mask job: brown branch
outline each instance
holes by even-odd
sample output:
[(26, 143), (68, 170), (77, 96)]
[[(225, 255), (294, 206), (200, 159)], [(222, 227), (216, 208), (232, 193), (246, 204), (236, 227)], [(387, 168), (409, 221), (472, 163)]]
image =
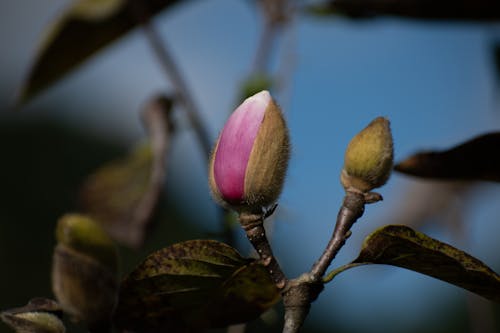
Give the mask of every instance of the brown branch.
[(351, 234), (350, 230), (353, 225), (362, 215), (364, 211), (365, 197), (362, 193), (347, 191), (337, 216), (337, 220), (333, 234), (328, 244), (320, 258), (314, 264), (310, 272), (311, 276), (314, 281), (319, 281), (323, 276), (337, 254)]
[(240, 223), (245, 231), (247, 236), (247, 237), (257, 252), (261, 262), (267, 269), (278, 289), (283, 290), (287, 282), (287, 279), (273, 253), (271, 247), (267, 238), (263, 223), (265, 217), (265, 213), (258, 214), (252, 213), (242, 212), (239, 216)]
[(268, 70), (273, 48), (275, 45), (281, 29), (289, 20), (291, 13), (289, 2), (288, 0), (261, 0), (260, 3), (262, 13), (264, 20), (263, 27), (256, 50), (253, 68), (253, 73), (263, 73), (268, 72)]
[(310, 272), (304, 274), (299, 278), (289, 281), (288, 285), (283, 295), (285, 310), (285, 322), (283, 333), (295, 333), (299, 331), (309, 311), (312, 302), (316, 299), (323, 289), (324, 286), (323, 277), (326, 271), (337, 254), (351, 234), (350, 230), (353, 225), (363, 214), (365, 204), (375, 202), (383, 199), (378, 193), (364, 193), (348, 190), (345, 196), (341, 207), (337, 216), (337, 220), (333, 234), (328, 244), (323, 253), (313, 266)]
[(176, 94), (180, 101), (185, 107), (186, 114), (195, 132), (199, 142), (207, 159), (211, 151), (211, 139), (202, 119), (198, 108), (195, 103), (187, 84), (184, 79), (178, 67), (169, 51), (165, 41), (159, 34), (151, 21), (145, 20), (142, 25), (146, 36), (162, 68), (173, 84), (176, 90)]

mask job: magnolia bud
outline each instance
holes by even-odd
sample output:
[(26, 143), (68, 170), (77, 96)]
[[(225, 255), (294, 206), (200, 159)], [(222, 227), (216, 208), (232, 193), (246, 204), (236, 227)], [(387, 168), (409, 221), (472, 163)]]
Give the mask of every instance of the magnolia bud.
[(288, 132), (285, 121), (279, 108), (275, 103), (268, 91), (264, 90), (248, 98), (235, 110), (226, 123), (219, 137), (211, 157), (209, 169), (209, 183), (214, 198), (223, 205), (241, 211), (261, 212), (263, 207), (269, 206), (276, 201), (282, 189), (289, 157), (289, 141)]
[(118, 260), (116, 247), (111, 239), (96, 222), (86, 217), (76, 214), (69, 214), (62, 217), (59, 221), (56, 231), (58, 243), (54, 251), (52, 273), (52, 285), (54, 293), (64, 311), (72, 315), (75, 319), (86, 322), (89, 328), (99, 329), (109, 326), (112, 312), (116, 302), (118, 286), (117, 271), (117, 264)]
[(392, 169), (393, 161), (393, 141), (389, 122), (386, 118), (378, 117), (371, 122), (367, 127), (360, 132), (350, 141), (345, 154), (344, 166), (341, 175), (341, 182), (345, 189), (354, 189), (363, 192), (367, 192), (385, 184), (389, 177)]

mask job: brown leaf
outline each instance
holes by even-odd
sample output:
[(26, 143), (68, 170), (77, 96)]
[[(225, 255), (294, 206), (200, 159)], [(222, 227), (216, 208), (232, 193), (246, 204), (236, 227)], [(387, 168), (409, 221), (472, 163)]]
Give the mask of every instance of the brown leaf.
[(367, 263), (392, 265), (415, 271), (447, 282), (463, 288), (496, 302), (500, 302), (500, 276), (479, 260), (462, 251), (442, 242), (429, 237), (408, 227), (400, 225), (388, 225), (377, 230), (366, 238), (359, 256), (353, 263)]
[(54, 250), (52, 266), (52, 287), (54, 294), (61, 305), (65, 313), (70, 314), (75, 321), (83, 321), (91, 328), (107, 328), (115, 305), (118, 287), (118, 280), (116, 272), (114, 272), (107, 266), (95, 259), (64, 244), (58, 244)]
[(81, 201), (85, 212), (98, 221), (115, 240), (132, 247), (138, 247), (143, 244), (148, 226), (152, 218), (159, 200), (164, 181), (166, 169), (166, 157), (169, 146), (169, 139), (172, 129), (169, 117), (172, 101), (164, 97), (159, 97), (148, 103), (143, 112), (143, 119), (149, 132), (150, 140), (145, 144), (139, 145), (126, 158), (108, 163), (99, 169), (86, 180), (81, 191)]
[(461, 20), (488, 21), (500, 19), (500, 2), (493, 0), (439, 0), (435, 1), (431, 0), (329, 0), (322, 3), (306, 7), (308, 11), (314, 14), (322, 16), (331, 15), (346, 15), (352, 18), (363, 18), (379, 16), (396, 16), (429, 20)]
[(480, 136), (447, 150), (441, 151), (430, 151), (418, 153), (404, 160), (395, 166), (395, 170), (407, 174), (420, 177), (442, 179), (465, 180), (475, 180), (500, 181), (500, 154), (498, 154), (498, 147), (500, 147), (500, 132), (495, 132)]
[(4, 311), (0, 313), (0, 319), (19, 333), (65, 333), (65, 328), (61, 320), (62, 311), (58, 303), (50, 299), (36, 298), (29, 301), (29, 303), (25, 306)]
[(199, 331), (214, 327), (221, 327), (254, 319), (278, 301), (279, 293), (267, 271), (264, 267), (252, 259), (244, 259), (230, 246), (211, 240), (194, 240), (176, 244), (153, 253), (123, 280), (120, 290), (119, 302), (115, 315), (114, 322), (119, 328), (141, 332), (152, 332), (169, 331), (176, 332)]
[(99, 1), (93, 0), (79, 0), (56, 20), (49, 29), (39, 48), (32, 66), (19, 95), (18, 100), (20, 104), (27, 101), (48, 87), (62, 78), (90, 57), (106, 46), (131, 30), (147, 17), (155, 15), (164, 9), (182, 1), (180, 0), (103, 0)]

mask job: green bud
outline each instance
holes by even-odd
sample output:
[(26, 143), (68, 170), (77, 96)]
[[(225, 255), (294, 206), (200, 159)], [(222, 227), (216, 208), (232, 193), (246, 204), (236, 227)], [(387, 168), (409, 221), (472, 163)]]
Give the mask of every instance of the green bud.
[(391, 173), (393, 162), (393, 142), (389, 120), (382, 117), (378, 117), (372, 121), (369, 125), (355, 136), (350, 142), (346, 150), (343, 170), (341, 174), (341, 182), (345, 189), (352, 189), (366, 193), (385, 184)]

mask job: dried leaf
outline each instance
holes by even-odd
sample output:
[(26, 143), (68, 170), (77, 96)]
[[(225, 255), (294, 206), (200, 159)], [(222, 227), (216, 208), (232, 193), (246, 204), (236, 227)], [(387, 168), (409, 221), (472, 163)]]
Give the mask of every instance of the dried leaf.
[(354, 18), (365, 18), (379, 16), (397, 16), (429, 20), (461, 20), (488, 21), (500, 19), (500, 2), (492, 0), (440, 0), (436, 1), (428, 0), (329, 0), (322, 3), (306, 6), (306, 11), (315, 15), (321, 16), (334, 15), (344, 15)]
[(52, 289), (64, 312), (70, 314), (74, 321), (83, 321), (91, 328), (105, 328), (109, 323), (112, 312), (116, 303), (116, 299), (118, 284), (116, 273), (113, 272), (107, 267), (88, 256), (78, 252), (62, 244), (58, 244), (54, 250), (52, 272)]
[(279, 293), (267, 271), (264, 267), (252, 259), (244, 259), (230, 246), (211, 240), (194, 240), (176, 244), (153, 253), (123, 280), (120, 290), (119, 303), (115, 314), (114, 323), (120, 328), (137, 332), (152, 332), (169, 331), (176, 332), (199, 331), (214, 327), (221, 327), (254, 319), (278, 301)]
[(435, 151), (421, 152), (414, 155), (401, 162), (395, 166), (395, 170), (407, 174), (420, 177), (442, 179), (465, 180), (475, 180), (500, 181), (500, 156), (497, 152), (500, 145), (500, 132), (495, 132), (480, 136), (447, 150), (441, 151)]
[(367, 263), (392, 265), (415, 271), (447, 282), (463, 288), (496, 302), (500, 302), (500, 276), (479, 260), (464, 252), (405, 226), (399, 225), (388, 225), (377, 230), (366, 238), (359, 256), (353, 263)]
[(54, 250), (52, 268), (52, 289), (63, 310), (78, 321), (83, 321), (92, 329), (101, 329), (108, 328), (113, 310), (115, 306), (118, 288), (118, 278), (117, 274), (118, 260), (117, 248), (111, 239), (97, 223), (88, 217), (76, 214), (66, 214), (59, 220), (56, 232), (58, 243)]
[(36, 298), (31, 300), (26, 306), (5, 311), (0, 314), (0, 318), (17, 332), (22, 333), (65, 333), (65, 328), (60, 318), (62, 315), (62, 311), (58, 303), (50, 299)]
[(18, 97), (18, 103), (24, 103), (63, 77), (101, 49), (131, 30), (147, 17), (155, 15), (164, 9), (182, 1), (180, 0), (78, 0), (64, 13), (49, 28), (40, 46), (31, 69)]
[(166, 156), (169, 146), (169, 137), (172, 130), (169, 115), (172, 101), (164, 97), (158, 97), (148, 104), (143, 113), (143, 118), (149, 133), (150, 138), (149, 142), (138, 146), (126, 158), (108, 163), (99, 169), (87, 179), (81, 190), (81, 201), (85, 212), (97, 220), (115, 240), (131, 247), (138, 247), (143, 244), (148, 225), (154, 214), (163, 187), (166, 168)]
[[(402, 193), (394, 200), (393, 207), (388, 213), (393, 224), (400, 224), (415, 228), (421, 227), (430, 223), (435, 224), (439, 224), (450, 228), (454, 231), (460, 231), (463, 223), (462, 211), (466, 207), (469, 200), (474, 194), (478, 184), (474, 182), (462, 181), (438, 181), (421, 180), (408, 183), (402, 190)], [(381, 216), (380, 220), (387, 220), (389, 216)]]

